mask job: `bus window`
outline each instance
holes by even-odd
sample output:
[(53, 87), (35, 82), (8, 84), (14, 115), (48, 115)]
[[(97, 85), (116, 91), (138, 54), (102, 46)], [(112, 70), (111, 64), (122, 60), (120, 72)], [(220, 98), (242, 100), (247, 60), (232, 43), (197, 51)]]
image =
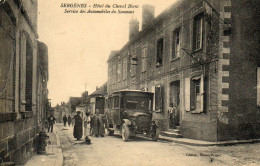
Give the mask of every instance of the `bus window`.
[(113, 108), (119, 108), (119, 96), (115, 96), (114, 98), (113, 96)]

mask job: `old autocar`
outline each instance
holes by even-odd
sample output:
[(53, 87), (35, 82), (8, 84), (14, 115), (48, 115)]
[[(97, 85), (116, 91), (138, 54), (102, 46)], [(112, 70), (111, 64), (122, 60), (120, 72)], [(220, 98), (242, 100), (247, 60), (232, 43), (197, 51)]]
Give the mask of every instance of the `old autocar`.
[(155, 95), (151, 92), (137, 91), (124, 90), (115, 92), (110, 95), (107, 100), (105, 117), (106, 115), (106, 124), (107, 130), (109, 135), (113, 135), (115, 130), (120, 132), (124, 141), (128, 141), (129, 137), (134, 137), (138, 134), (145, 134), (146, 136), (150, 136), (153, 140), (157, 140), (159, 136), (159, 130), (156, 124), (152, 119), (153, 95)]

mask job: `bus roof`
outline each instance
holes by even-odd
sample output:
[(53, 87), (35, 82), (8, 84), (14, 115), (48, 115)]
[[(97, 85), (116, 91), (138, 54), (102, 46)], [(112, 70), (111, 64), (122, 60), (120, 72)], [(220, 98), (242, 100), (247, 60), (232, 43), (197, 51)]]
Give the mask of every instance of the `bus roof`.
[(140, 90), (121, 90), (114, 92), (111, 94), (120, 93), (126, 93), (131, 92), (144, 93), (148, 93), (153, 94), (153, 92), (144, 91)]

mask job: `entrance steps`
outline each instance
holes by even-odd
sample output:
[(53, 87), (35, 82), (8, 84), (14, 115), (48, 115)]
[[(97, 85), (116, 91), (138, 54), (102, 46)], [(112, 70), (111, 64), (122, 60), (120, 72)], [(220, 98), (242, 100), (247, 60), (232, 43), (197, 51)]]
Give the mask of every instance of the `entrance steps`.
[(176, 126), (175, 129), (170, 129), (167, 131), (161, 131), (160, 135), (161, 134), (163, 136), (171, 137), (176, 138), (182, 138), (182, 135), (180, 134), (180, 130), (179, 126)]

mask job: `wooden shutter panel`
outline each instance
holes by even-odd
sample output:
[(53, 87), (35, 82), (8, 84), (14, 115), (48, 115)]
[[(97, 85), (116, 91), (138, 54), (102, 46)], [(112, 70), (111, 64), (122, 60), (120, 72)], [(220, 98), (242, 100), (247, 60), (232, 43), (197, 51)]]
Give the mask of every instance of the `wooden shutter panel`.
[(260, 107), (260, 67), (258, 67), (257, 70), (257, 106)]
[(185, 78), (185, 109), (186, 111), (190, 111), (190, 78)]
[(151, 91), (152, 92), (154, 93), (153, 100), (153, 106), (152, 110), (155, 111), (155, 86), (152, 86)]
[(203, 112), (204, 108), (204, 75), (201, 75), (200, 84), (200, 89), (201, 101), (201, 105), (200, 112)]

